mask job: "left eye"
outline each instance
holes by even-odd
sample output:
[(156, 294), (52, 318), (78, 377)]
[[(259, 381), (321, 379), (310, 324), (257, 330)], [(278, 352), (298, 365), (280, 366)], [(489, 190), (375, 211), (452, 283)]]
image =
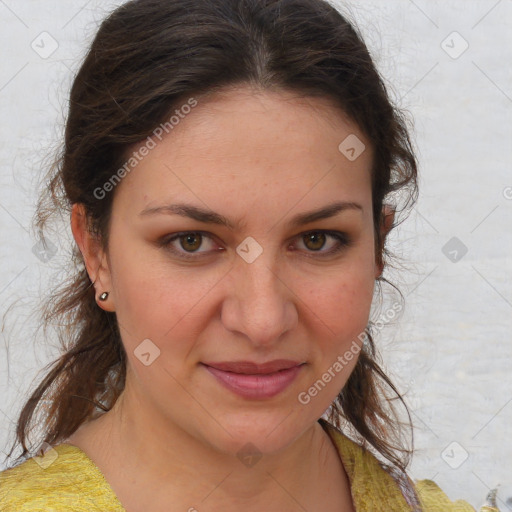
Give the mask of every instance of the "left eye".
[[(306, 248), (306, 252), (312, 253), (309, 256), (327, 256), (338, 252), (349, 245), (350, 241), (348, 236), (342, 232), (322, 231), (312, 231), (301, 234), (297, 237)], [(210, 241), (210, 247), (215, 245), (212, 238), (209, 234), (202, 232), (183, 232), (172, 235), (170, 238), (163, 238), (158, 244), (181, 257), (187, 259), (196, 259), (200, 256), (193, 255), (212, 252), (216, 249), (209, 248), (203, 251), (198, 251), (202, 246), (205, 239)], [(329, 250), (322, 250), (330, 237), (334, 242)], [(179, 241), (180, 248), (177, 248), (174, 243)]]
[[(340, 234), (331, 233), (331, 234), (325, 232), (319, 231), (314, 231), (302, 235), (301, 239), (306, 247), (313, 252), (317, 252), (324, 248), (326, 241), (329, 237), (334, 239), (338, 242), (342, 241)], [(328, 253), (332, 252), (332, 248), (331, 250), (323, 251), (324, 253)], [(336, 247), (336, 244), (333, 245)]]

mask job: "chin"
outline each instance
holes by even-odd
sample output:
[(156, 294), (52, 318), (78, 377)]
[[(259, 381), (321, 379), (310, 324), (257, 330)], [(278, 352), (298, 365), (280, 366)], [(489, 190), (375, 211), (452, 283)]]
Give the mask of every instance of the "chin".
[[(217, 450), (237, 456), (246, 451), (252, 451), (262, 454), (278, 453), (287, 447), (306, 430), (314, 424), (314, 419), (309, 422), (304, 418), (303, 423), (293, 414), (284, 414), (280, 411), (276, 414), (263, 414), (259, 411), (252, 414), (243, 414), (223, 415), (222, 427), (217, 425), (217, 428), (209, 429), (207, 435), (210, 439), (210, 444), (214, 445)], [(215, 433), (215, 440), (210, 437)]]

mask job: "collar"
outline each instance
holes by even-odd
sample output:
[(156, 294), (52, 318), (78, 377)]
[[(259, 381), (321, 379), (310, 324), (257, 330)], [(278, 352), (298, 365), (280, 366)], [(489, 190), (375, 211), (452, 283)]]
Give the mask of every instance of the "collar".
[(339, 430), (322, 418), (318, 421), (334, 443), (349, 479), (352, 497), (356, 510), (363, 510), (367, 512), (390, 510), (394, 512), (411, 512), (412, 508), (407, 502), (402, 492), (400, 485), (382, 465), (370, 451), (350, 439)]

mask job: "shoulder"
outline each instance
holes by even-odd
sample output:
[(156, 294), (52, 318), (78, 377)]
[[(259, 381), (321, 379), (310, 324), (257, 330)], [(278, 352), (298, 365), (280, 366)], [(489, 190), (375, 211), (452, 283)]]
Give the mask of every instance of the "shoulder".
[(451, 501), (447, 496), (434, 481), (426, 479), (415, 482), (415, 487), (425, 512), (440, 510), (454, 512), (475, 512), (475, 509), (468, 502), (461, 500)]
[(5, 512), (33, 512), (37, 511), (54, 512), (83, 512), (97, 509), (106, 512), (123, 512), (112, 491), (95, 465), (79, 448), (68, 444), (61, 444), (46, 451), (43, 456), (29, 458), (17, 466), (0, 472), (0, 511)]
[(380, 505), (386, 503), (386, 510), (400, 511), (413, 510), (416, 505), (424, 512), (477, 512), (470, 504), (463, 500), (451, 501), (433, 480), (421, 480), (414, 482), (406, 475), (397, 476), (386, 469), (369, 450), (348, 437), (335, 427), (325, 421), (320, 422), (326, 427), (336, 445), (350, 480), (352, 494), (355, 500), (356, 508), (359, 504), (363, 510), (381, 510)]

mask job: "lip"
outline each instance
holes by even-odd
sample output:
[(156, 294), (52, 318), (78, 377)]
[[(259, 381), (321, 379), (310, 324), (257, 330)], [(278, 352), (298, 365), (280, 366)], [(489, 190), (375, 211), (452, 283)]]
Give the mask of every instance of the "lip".
[(296, 378), (304, 364), (295, 361), (283, 360), (278, 360), (260, 364), (247, 361), (218, 363), (201, 363), (221, 384), (236, 394), (245, 398), (254, 399), (261, 399), (273, 397), (285, 390)]
[(204, 365), (224, 371), (240, 374), (248, 374), (252, 375), (259, 374), (268, 374), (298, 366), (302, 363), (297, 361), (282, 359), (277, 360), (270, 361), (263, 363), (257, 363), (250, 361), (224, 362), (203, 362)]

